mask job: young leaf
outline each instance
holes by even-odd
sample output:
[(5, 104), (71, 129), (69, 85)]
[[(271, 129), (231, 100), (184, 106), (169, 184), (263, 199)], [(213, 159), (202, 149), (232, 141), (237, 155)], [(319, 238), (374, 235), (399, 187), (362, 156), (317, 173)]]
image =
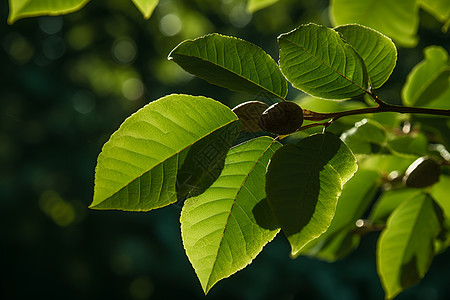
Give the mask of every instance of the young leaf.
[(151, 16), (153, 12), (159, 1), (160, 0), (132, 0), (133, 2), (136, 6), (141, 12), (143, 14), (144, 18), (149, 19)]
[(258, 254), (266, 243), (272, 240), (279, 231), (269, 207), (265, 199), (264, 182), (267, 164), (274, 151), (282, 145), (268, 137), (260, 137), (239, 145), (231, 149), (226, 158), (225, 166), (219, 178), (203, 194), (186, 200), (181, 215), (181, 227), (183, 242), (187, 255), (199, 279), (204, 292), (207, 293), (216, 282), (231, 275), (247, 266)]
[(312, 135), (300, 141), (296, 144), (288, 144), (279, 149), (273, 156), (269, 165), (266, 177), (266, 191), (268, 200), (281, 228), (291, 244), (291, 253), (294, 257), (305, 245), (325, 232), (329, 226), (335, 213), (337, 201), (341, 193), (344, 184), (353, 176), (357, 168), (355, 157), (344, 143), (336, 135), (329, 133)]
[(390, 76), (396, 64), (397, 56), (397, 51), (395, 46), (391, 39), (384, 35), (370, 28), (357, 24), (337, 26), (334, 30), (340, 33), (344, 38), (348, 42), (355, 48), (358, 53), (364, 60), (369, 77), (370, 83), (373, 89), (380, 88)]
[[(371, 170), (363, 170), (359, 169), (354, 175), (344, 186), (342, 193), (337, 203), (335, 214), (327, 231), (317, 238), (308, 243), (300, 253), (302, 255), (312, 256), (329, 261), (333, 261), (342, 257), (359, 244), (359, 238), (354, 237), (351, 232), (355, 227), (355, 223), (363, 214), (371, 202), (378, 188), (378, 182), (379, 174)], [(351, 242), (347, 245), (345, 245), (346, 242)]]
[(440, 108), (450, 108), (450, 104), (448, 104), (448, 97), (450, 97), (450, 86), (449, 82), (450, 74), (450, 65), (448, 52), (443, 48), (439, 46), (430, 46), (425, 49), (424, 52), (425, 59), (415, 66), (409, 74), (402, 90), (402, 100), (404, 105), (415, 106), (429, 106), (430, 102), (434, 102), (436, 101), (444, 106)]
[(379, 31), (392, 38), (403, 46), (412, 47), (416, 45), (418, 40), (416, 35), (419, 23), (419, 10), (415, 0), (404, 0), (400, 1), (384, 0), (369, 0), (365, 1), (357, 0), (332, 0), (330, 6), (330, 11), (332, 22), (334, 26), (343, 24), (356, 23), (364, 25)]
[(379, 152), (379, 151), (384, 144), (386, 140), (386, 130), (377, 122), (369, 119), (364, 119), (354, 124), (356, 126), (344, 132), (340, 137), (355, 154), (367, 154)]
[(247, 11), (251, 13), (253, 13), (259, 10), (274, 4), (278, 2), (280, 0), (248, 0), (247, 5)]
[(379, 237), (377, 248), (377, 268), (387, 299), (391, 299), (404, 290), (420, 281), (426, 273), (434, 256), (434, 243), (441, 229), (442, 219), (442, 211), (438, 205), (428, 194), (421, 194), (404, 202), (397, 208), (394, 211), (388, 220), (386, 228)]
[(204, 189), (216, 178), (210, 178), (218, 175), (217, 169), (240, 130), (237, 116), (227, 107), (212, 99), (187, 95), (170, 95), (150, 103), (128, 118), (104, 145), (97, 162), (95, 178), (94, 198), (90, 208), (99, 209), (117, 209), (135, 211), (146, 211), (168, 205), (185, 195), (193, 189)]
[(10, 10), (8, 18), (8, 23), (11, 24), (18, 20), (26, 17), (30, 17), (46, 15), (58, 15), (70, 13), (76, 11), (80, 9), (90, 1), (88, 0), (64, 0), (66, 1), (54, 0), (9, 0), (9, 6)]
[(283, 99), (287, 94), (287, 83), (274, 60), (263, 50), (259, 47), (249, 42), (233, 37), (224, 36), (219, 34), (211, 34), (192, 40), (187, 40), (178, 45), (169, 55), (168, 59), (175, 62), (188, 72), (209, 82), (229, 89), (235, 91), (242, 92), (274, 98), (274, 97)]
[(280, 67), (283, 73), (293, 86), (313, 96), (328, 99), (346, 99), (362, 95), (369, 89), (367, 71), (363, 60), (351, 45), (343, 40), (337, 32), (327, 27), (314, 24), (303, 25), (288, 33), (280, 35), (278, 39), (280, 50)]

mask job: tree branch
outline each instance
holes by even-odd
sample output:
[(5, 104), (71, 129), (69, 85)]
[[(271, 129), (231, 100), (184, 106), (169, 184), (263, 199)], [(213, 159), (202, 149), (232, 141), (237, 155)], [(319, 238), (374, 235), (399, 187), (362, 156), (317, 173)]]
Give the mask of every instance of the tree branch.
[(329, 113), (321, 113), (315, 112), (308, 110), (303, 110), (303, 116), (305, 120), (315, 121), (319, 121), (329, 119), (333, 119), (333, 121), (345, 116), (373, 113), (390, 112), (404, 113), (425, 114), (433, 115), (450, 116), (450, 110), (446, 109), (435, 109), (427, 108), (411, 107), (395, 105), (388, 104), (379, 99), (375, 94), (369, 93), (370, 96), (378, 103), (378, 107), (373, 107), (351, 110), (339, 112)]

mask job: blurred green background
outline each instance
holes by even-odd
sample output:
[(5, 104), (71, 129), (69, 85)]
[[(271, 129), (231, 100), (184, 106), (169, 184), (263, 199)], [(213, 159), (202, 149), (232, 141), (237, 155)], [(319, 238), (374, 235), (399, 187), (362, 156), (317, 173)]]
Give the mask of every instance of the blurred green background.
[[(236, 94), (194, 78), (166, 59), (168, 54), (180, 41), (212, 32), (217, 32), (246, 39), (260, 46), (277, 59), (277, 36), (307, 22), (330, 25), (327, 0), (308, 1), (284, 0), (253, 15), (246, 13), (244, 0), (161, 0), (150, 20), (145, 20), (130, 0), (93, 1), (78, 12), (64, 16), (23, 19), (12, 25), (7, 25), (8, 4), (6, 0), (0, 2), (0, 203), (1, 232), (0, 299), (6, 299), (340, 299), (383, 299), (383, 292), (376, 273), (375, 258), (376, 233), (365, 238), (357, 251), (342, 261), (331, 264), (304, 257), (292, 260), (288, 257), (289, 246), (281, 235), (268, 245), (250, 266), (216, 285), (206, 298), (183, 250), (179, 226), (180, 206), (176, 205), (146, 213), (87, 210), (93, 196), (93, 183), (96, 158), (111, 133), (115, 131), (125, 118), (149, 102), (167, 94), (186, 93), (211, 97), (233, 106), (249, 99), (248, 95)], [(400, 90), (410, 69), (422, 59), (422, 48), (435, 44), (450, 48), (450, 35), (440, 32), (440, 24), (430, 15), (421, 11), (420, 42), (414, 49), (399, 49), (399, 61), (392, 77), (379, 94), (389, 103), (400, 103)], [(401, 294), (397, 299), (450, 299), (450, 255), (446, 253), (436, 257), (427, 276), (419, 285)], [(290, 90), (289, 99), (295, 98), (299, 92)]]

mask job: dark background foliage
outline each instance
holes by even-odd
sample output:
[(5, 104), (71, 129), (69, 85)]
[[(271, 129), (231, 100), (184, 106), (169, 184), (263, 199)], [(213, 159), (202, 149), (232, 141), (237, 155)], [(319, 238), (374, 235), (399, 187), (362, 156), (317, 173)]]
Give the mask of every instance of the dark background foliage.
[[(0, 299), (178, 299), (182, 297), (191, 299), (382, 299), (383, 293), (376, 273), (375, 260), (376, 233), (364, 238), (357, 252), (342, 261), (331, 264), (303, 257), (293, 260), (288, 257), (289, 247), (281, 235), (268, 245), (248, 268), (217, 284), (205, 298), (182, 247), (179, 225), (180, 206), (176, 205), (146, 213), (87, 210), (92, 198), (95, 162), (103, 144), (125, 118), (148, 102), (170, 93), (184, 93), (209, 96), (232, 106), (248, 99), (248, 95), (238, 95), (191, 77), (173, 63), (166, 60), (168, 53), (182, 40), (213, 32), (237, 36), (257, 44), (277, 59), (276, 36), (303, 23), (312, 22), (330, 25), (327, 11), (328, 1), (302, 1), (286, 0), (252, 15), (245, 13), (245, 1), (231, 0), (161, 1), (150, 21), (144, 19), (130, 1), (117, 0), (113, 1), (94, 1), (78, 12), (61, 17), (41, 17), (21, 20), (11, 26), (6, 24), (8, 9), (7, 1), (0, 2), (0, 210), (1, 230)], [(422, 49), (428, 45), (437, 44), (449, 47), (449, 37), (439, 31), (440, 25), (430, 15), (421, 12), (420, 44), (415, 49), (399, 49), (399, 61), (392, 77), (380, 93), (390, 103), (400, 103), (400, 90), (408, 72), (422, 57)], [(450, 299), (448, 268), (450, 260), (448, 253), (436, 257), (427, 276), (419, 285), (403, 293), (398, 299)], [(296, 98), (296, 92), (292, 90), (289, 98)]]

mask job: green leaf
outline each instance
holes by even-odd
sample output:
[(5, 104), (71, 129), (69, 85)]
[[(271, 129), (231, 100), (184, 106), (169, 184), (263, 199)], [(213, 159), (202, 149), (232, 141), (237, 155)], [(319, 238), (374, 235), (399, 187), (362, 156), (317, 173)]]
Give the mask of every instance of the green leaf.
[(448, 22), (450, 19), (450, 4), (448, 0), (419, 0), (419, 2), (423, 9), (432, 14), (435, 18), (441, 22)]
[(400, 1), (384, 0), (368, 0), (364, 1), (358, 0), (332, 0), (330, 10), (332, 22), (334, 26), (352, 23), (362, 24), (381, 32), (386, 35), (392, 38), (400, 44), (407, 47), (412, 47), (416, 45), (418, 40), (417, 33), (419, 22), (419, 10), (415, 0), (404, 0)]
[(280, 35), (278, 39), (280, 50), (280, 67), (283, 73), (293, 86), (315, 97), (330, 99), (346, 99), (362, 95), (369, 89), (367, 71), (363, 60), (351, 45), (343, 40), (337, 32), (327, 27), (314, 24), (303, 25), (288, 33)]
[(136, 6), (141, 12), (143, 14), (144, 18), (149, 19), (151, 16), (153, 12), (159, 1), (160, 0), (132, 0), (133, 2)]
[[(450, 96), (450, 65), (448, 52), (443, 48), (439, 46), (430, 46), (425, 49), (424, 52), (425, 59), (415, 66), (409, 74), (402, 90), (402, 100), (404, 105), (413, 106), (418, 106), (435, 107), (438, 105), (444, 105), (438, 108), (450, 108), (450, 101), (447, 100)], [(432, 101), (434, 105), (429, 105)]]
[(261, 9), (265, 8), (278, 2), (280, 0), (248, 0), (247, 5), (247, 11), (251, 13), (253, 13)]
[(95, 180), (94, 198), (90, 208), (99, 209), (117, 209), (135, 211), (146, 211), (165, 206), (176, 201), (192, 190), (198, 193), (212, 183), (220, 170), (221, 165), (230, 146), (237, 136), (240, 129), (237, 117), (229, 108), (212, 99), (187, 95), (170, 95), (150, 103), (128, 118), (104, 145), (97, 162)]
[(269, 165), (266, 177), (266, 191), (268, 200), (281, 228), (291, 244), (291, 253), (294, 257), (305, 245), (325, 232), (329, 226), (335, 213), (337, 201), (341, 193), (343, 186), (353, 175), (357, 168), (355, 157), (344, 143), (336, 135), (329, 133), (312, 135), (300, 141), (296, 144), (288, 144), (276, 151)]
[(428, 147), (429, 141), (423, 133), (418, 133), (415, 135), (408, 135), (398, 136), (388, 141), (389, 146), (391, 151), (395, 154), (399, 155), (420, 156), (424, 155), (428, 153)]
[(192, 40), (188, 40), (181, 43), (170, 53), (168, 59), (175, 62), (188, 72), (209, 82), (226, 88), (235, 91), (284, 99), (288, 90), (287, 83), (278, 66), (272, 58), (259, 47), (249, 42), (233, 37), (224, 36), (219, 34), (211, 34)]
[(376, 202), (368, 218), (370, 220), (375, 224), (385, 224), (390, 214), (404, 201), (415, 198), (424, 193), (421, 190), (409, 188), (400, 188), (402, 189), (390, 190), (384, 191)]
[(359, 167), (363, 169), (374, 170), (378, 172), (383, 175), (387, 175), (392, 172), (397, 172), (400, 174), (404, 173), (409, 166), (417, 157), (401, 157), (393, 155), (379, 154), (372, 154), (372, 155), (362, 158), (358, 161)]
[(426, 194), (421, 194), (404, 202), (396, 209), (388, 219), (386, 229), (382, 232), (378, 241), (377, 250), (377, 269), (384, 289), (386, 294), (386, 298), (391, 299), (404, 290), (420, 281), (426, 273), (434, 256), (434, 243), (441, 229), (442, 217), (442, 211), (432, 198)]
[(266, 168), (271, 156), (281, 145), (273, 139), (268, 137), (260, 137), (239, 145), (231, 149), (226, 158), (225, 166), (219, 178), (203, 194), (186, 200), (181, 215), (181, 229), (184, 246), (188, 257), (199, 279), (205, 293), (207, 293), (216, 282), (231, 275), (247, 266), (258, 254), (262, 249), (264, 245), (273, 239), (279, 230), (269, 207), (265, 199), (266, 195), (264, 190)]
[(367, 119), (364, 119), (354, 124), (356, 126), (344, 132), (340, 137), (355, 154), (367, 154), (379, 152), (379, 151), (386, 141), (386, 132), (382, 125), (375, 121)]
[(334, 261), (344, 256), (357, 247), (359, 243), (359, 239), (351, 233), (355, 226), (355, 222), (360, 219), (367, 208), (370, 204), (379, 186), (378, 180), (380, 176), (377, 172), (370, 170), (363, 170), (359, 169), (354, 175), (344, 186), (342, 193), (337, 203), (335, 214), (327, 231), (316, 239), (307, 244), (299, 254), (312, 256), (329, 261)]
[(348, 42), (355, 48), (358, 53), (364, 60), (367, 70), (372, 88), (375, 89), (382, 86), (390, 76), (396, 64), (397, 56), (397, 51), (395, 46), (391, 39), (384, 35), (370, 28), (357, 24), (337, 26), (334, 30), (340, 33), (344, 38)]
[(437, 203), (441, 206), (446, 217), (446, 218), (450, 219), (450, 201), (449, 192), (448, 188), (450, 187), (450, 176), (448, 175), (441, 174), (440, 177), (439, 182), (438, 182), (431, 187), (431, 191), (430, 192), (433, 197)]
[(9, 7), (10, 9), (8, 19), (8, 23), (12, 24), (18, 20), (26, 17), (30, 17), (46, 15), (59, 15), (74, 12), (80, 9), (90, 1), (88, 0), (66, 0), (62, 1), (58, 0), (9, 0)]

